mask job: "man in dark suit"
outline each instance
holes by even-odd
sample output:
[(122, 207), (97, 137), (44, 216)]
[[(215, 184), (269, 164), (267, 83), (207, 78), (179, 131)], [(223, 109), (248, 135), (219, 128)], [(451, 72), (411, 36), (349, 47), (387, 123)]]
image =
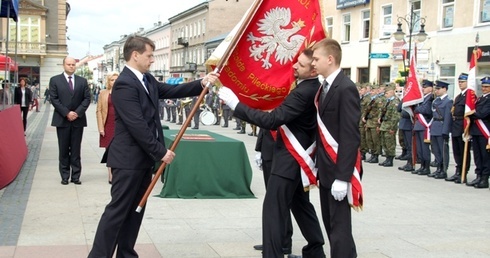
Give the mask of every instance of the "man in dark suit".
[[(330, 245), (330, 258), (348, 258), (357, 257), (356, 246), (352, 235), (351, 208), (347, 196), (348, 186), (354, 173), (354, 169), (359, 158), (360, 136), (358, 125), (361, 114), (359, 96), (355, 85), (341, 70), (340, 65), (342, 57), (342, 51), (338, 42), (332, 39), (324, 39), (314, 45), (313, 65), (320, 75), (325, 78), (316, 100), (318, 104), (319, 129), (317, 133), (317, 164), (320, 184), (320, 197), (323, 222), (325, 226)], [(336, 155), (330, 152), (337, 145)]]
[(139, 203), (150, 183), (155, 162), (160, 161), (170, 164), (175, 156), (174, 152), (167, 150), (164, 144), (163, 129), (159, 118), (158, 99), (171, 99), (199, 95), (207, 83), (213, 84), (219, 75), (208, 74), (201, 80), (197, 80), (175, 86), (160, 82), (148, 73), (151, 65), (155, 60), (153, 54), (155, 47), (154, 43), (148, 38), (139, 36), (129, 36), (124, 46), (123, 52), (126, 65), (113, 86), (112, 97), (116, 116), (115, 135), (108, 149), (107, 166), (112, 168), (113, 175), (111, 193), (112, 199), (105, 209), (98, 226), (92, 250), (89, 254), (90, 258), (112, 257), (117, 248), (117, 257), (139, 257), (134, 248), (145, 209), (139, 213), (135, 211)]
[(468, 146), (466, 154), (466, 163), (463, 169), (463, 159), (464, 147), (465, 143), (463, 139), (464, 127), (464, 119), (466, 99), (467, 86), (468, 74), (464, 73), (461, 73), (458, 78), (458, 83), (461, 93), (457, 95), (453, 102), (452, 115), (453, 119), (451, 129), (451, 139), (453, 152), (453, 156), (456, 164), (456, 170), (454, 175), (446, 179), (446, 181), (453, 181), (458, 184), (462, 183), (466, 183), (466, 180), (461, 181), (461, 174), (464, 168), (465, 173), (463, 174), (466, 176), (469, 170), (471, 161), (470, 147), (471, 141), (468, 142)]
[(71, 57), (65, 57), (63, 61), (64, 72), (51, 78), (49, 84), (51, 105), (55, 106), (51, 125), (56, 127), (59, 149), (59, 168), (62, 181), (60, 183), (67, 186), (69, 178), (74, 184), (81, 184), (80, 178), (81, 174), (81, 143), (84, 129), (87, 125), (85, 113), (89, 106), (91, 101), (90, 90), (86, 79), (74, 74), (76, 67), (76, 60)]
[(297, 87), (291, 91), (282, 104), (270, 112), (253, 109), (241, 103), (233, 92), (228, 88), (222, 87), (219, 92), (219, 96), (234, 112), (234, 116), (268, 130), (273, 129), (278, 129), (271, 171), (264, 200), (262, 217), (263, 243), (263, 257), (270, 258), (284, 258), (283, 248), (287, 224), (287, 219), (291, 210), (308, 244), (302, 249), (303, 257), (326, 257), (323, 250), (324, 240), (315, 210), (309, 199), (309, 192), (305, 191), (305, 187), (302, 177), (302, 169), (306, 170), (294, 156), (302, 151), (291, 147), (291, 141), (296, 141), (304, 153), (315, 141), (316, 124), (314, 98), (319, 86), (316, 71), (311, 67), (312, 55), (311, 49), (307, 49), (298, 57), (298, 61), (293, 66), (295, 76), (298, 80)]

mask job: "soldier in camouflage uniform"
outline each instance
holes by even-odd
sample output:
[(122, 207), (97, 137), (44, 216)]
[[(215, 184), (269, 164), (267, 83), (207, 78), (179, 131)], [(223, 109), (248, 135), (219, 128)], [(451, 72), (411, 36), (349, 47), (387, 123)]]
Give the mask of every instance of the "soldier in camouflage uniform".
[[(371, 101), (371, 87), (369, 83), (365, 83), (361, 85), (359, 89), (360, 93), (361, 109), (361, 114), (364, 114)], [(369, 150), (369, 149), (366, 138), (366, 125), (365, 121), (361, 118), (359, 123), (359, 127), (361, 138), (360, 149), (362, 157), (362, 160), (366, 160), (366, 154)]]
[(386, 154), (386, 158), (384, 162), (378, 164), (381, 166), (388, 167), (393, 167), (393, 160), (395, 156), (396, 152), (396, 134), (398, 127), (398, 122), (400, 118), (400, 114), (397, 109), (400, 102), (398, 98), (395, 95), (395, 84), (391, 83), (386, 87), (385, 94), (384, 96), (386, 100), (378, 118), (380, 125), (380, 137), (382, 148)]
[(376, 95), (372, 95), (370, 104), (367, 109), (366, 113), (363, 117), (366, 122), (366, 137), (370, 151), (371, 157), (365, 162), (370, 163), (378, 163), (378, 157), (381, 153), (381, 147), (379, 139), (379, 127), (378, 118), (381, 110), (385, 102), (384, 91), (384, 86), (379, 86), (373, 85), (372, 87), (373, 89), (372, 94), (374, 93)]

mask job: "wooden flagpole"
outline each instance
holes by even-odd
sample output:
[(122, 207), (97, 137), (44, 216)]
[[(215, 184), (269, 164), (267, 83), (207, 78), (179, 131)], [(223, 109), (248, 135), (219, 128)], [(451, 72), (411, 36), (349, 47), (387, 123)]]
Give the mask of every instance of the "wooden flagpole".
[[(243, 34), (258, 10), (263, 1), (264, 0), (256, 0), (253, 4), (250, 10), (246, 16), (243, 24), (239, 29), (237, 33), (230, 42), (229, 48), (228, 47), (214, 70), (215, 73), (219, 73), (225, 65)], [(140, 213), (154, 187), (158, 181), (163, 172), (167, 163), (162, 162), (140, 202), (135, 212)], [(199, 107), (199, 105), (195, 105), (193, 107), (175, 138), (170, 150), (174, 152), (178, 145), (188, 126), (191, 122), (191, 120)], [(201, 103), (208, 91), (210, 84), (208, 83), (199, 96), (196, 103)]]

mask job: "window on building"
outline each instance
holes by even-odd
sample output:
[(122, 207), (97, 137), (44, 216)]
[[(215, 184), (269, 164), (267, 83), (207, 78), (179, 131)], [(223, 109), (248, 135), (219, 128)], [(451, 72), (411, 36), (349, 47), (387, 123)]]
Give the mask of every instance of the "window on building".
[(343, 28), (343, 33), (342, 42), (350, 42), (351, 17), (350, 14), (344, 14), (342, 17), (343, 23), (342, 30)]
[(362, 22), (362, 34), (361, 38), (363, 39), (367, 39), (369, 38), (370, 22), (370, 10), (366, 10), (361, 12)]
[(201, 25), (202, 27), (201, 22), (202, 21), (198, 21), (197, 28), (197, 32), (198, 36), (201, 36)]
[(442, 27), (445, 28), (451, 28), (453, 27), (454, 15), (454, 0), (442, 0), (442, 11), (443, 9), (442, 18), (443, 18), (442, 23)]
[(350, 78), (351, 78), (351, 68), (342, 68), (342, 70), (345, 75), (346, 76)]
[(490, 23), (490, 0), (480, 0), (479, 15), (479, 22), (482, 23)]
[(446, 82), (449, 84), (447, 92), (448, 96), (450, 96), (453, 100), (454, 92), (454, 85), (456, 72), (455, 71), (455, 65), (453, 64), (443, 64), (445, 65), (440, 65), (440, 77), (438, 80)]
[(202, 34), (204, 35), (206, 31), (206, 19), (203, 19), (202, 22)]
[(333, 17), (327, 17), (326, 20), (326, 28), (328, 35), (329, 38), (332, 38), (333, 36)]
[(390, 26), (392, 25), (392, 5), (384, 5), (386, 6), (382, 6), (381, 26), (380, 31), (382, 32), (380, 36), (382, 38), (387, 38), (391, 37), (392, 32), (386, 29)]
[[(419, 0), (418, 1), (414, 1), (412, 2), (414, 15), (414, 20), (417, 21), (414, 25), (413, 34), (415, 34), (419, 32), (420, 31), (420, 27), (421, 7), (421, 1)], [(408, 28), (407, 31), (409, 31)]]
[(391, 73), (391, 67), (389, 66), (385, 67), (379, 67), (379, 77), (378, 75), (379, 80), (379, 84), (381, 84), (386, 83), (391, 81), (390, 77)]
[[(18, 27), (14, 22), (10, 23), (10, 36), (9, 41), (17, 41), (16, 36), (17, 36), (16, 31), (17, 26), (18, 28), (19, 41), (22, 42), (34, 43), (40, 43), (41, 39), (40, 30), (40, 17), (32, 16), (19, 16), (19, 22)], [(39, 44), (35, 46), (30, 46), (31, 47), (39, 47)]]
[(358, 68), (358, 75), (357, 82), (361, 83), (365, 83), (369, 82), (369, 72), (368, 68)]

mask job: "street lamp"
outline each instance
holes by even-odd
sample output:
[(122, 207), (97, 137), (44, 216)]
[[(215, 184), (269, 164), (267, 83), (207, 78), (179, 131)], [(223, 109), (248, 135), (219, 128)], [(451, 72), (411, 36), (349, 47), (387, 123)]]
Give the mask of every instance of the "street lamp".
[[(419, 42), (423, 42), (427, 39), (427, 35), (425, 32), (425, 19), (418, 16), (413, 10), (414, 6), (413, 1), (411, 3), (410, 13), (402, 17), (398, 16), (398, 22), (397, 26), (398, 26), (397, 30), (393, 34), (395, 40), (400, 41), (405, 41), (405, 34), (402, 29), (402, 22), (406, 23), (408, 27), (409, 32), (408, 37), (408, 56), (410, 57), (411, 48), (412, 40), (412, 35)], [(420, 23), (420, 28), (419, 32), (415, 35), (412, 34), (415, 28), (418, 23)], [(405, 56), (403, 54), (403, 61), (405, 72), (406, 70), (405, 60)]]

